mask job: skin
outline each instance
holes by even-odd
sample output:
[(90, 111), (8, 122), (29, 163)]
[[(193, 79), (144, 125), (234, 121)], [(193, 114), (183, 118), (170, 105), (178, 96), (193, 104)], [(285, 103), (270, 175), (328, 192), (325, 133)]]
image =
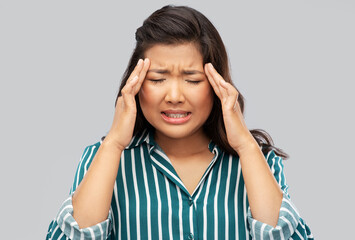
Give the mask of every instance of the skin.
[[(173, 45), (156, 45), (152, 47), (145, 52), (145, 57), (149, 58), (151, 62), (150, 68), (143, 83), (138, 95), (142, 111), (145, 117), (148, 121), (155, 129), (155, 140), (158, 144), (165, 152), (188, 191), (192, 195), (195, 188), (213, 157), (213, 155), (208, 149), (208, 144), (210, 140), (206, 135), (202, 128), (212, 109), (213, 103), (213, 90), (204, 72), (203, 59), (201, 55), (194, 44), (190, 44)], [(168, 110), (189, 112), (190, 118), (186, 123), (178, 124), (173, 124), (165, 121), (161, 113)]]
[[(226, 82), (210, 63), (203, 66), (202, 57), (193, 44), (188, 44), (168, 46), (156, 45), (146, 51), (144, 62), (140, 60), (128, 79), (126, 84), (122, 90), (122, 96), (118, 98), (113, 122), (110, 130), (97, 152), (89, 169), (73, 196), (74, 217), (81, 228), (94, 225), (107, 219), (118, 169), (121, 153), (131, 140), (137, 111), (135, 100), (135, 95), (139, 93), (141, 108), (147, 119), (156, 129), (155, 139), (170, 159), (174, 167), (190, 193), (194, 190), (197, 183), (213, 156), (207, 149), (209, 140), (201, 129), (211, 110), (213, 97), (212, 90), (216, 93), (222, 104), (223, 117), (229, 143), (239, 155), (250, 207), (254, 219), (268, 224), (272, 226), (276, 226), (282, 199), (282, 192), (271, 171), (257, 143), (247, 128), (237, 100), (238, 92), (231, 84)], [(192, 113), (188, 122), (178, 126), (166, 124), (161, 118), (161, 113), (167, 108), (180, 108)], [(147, 70), (155, 69), (159, 67), (169, 69), (170, 73), (158, 77), (166, 79), (161, 83), (153, 83), (149, 80), (157, 76)], [(194, 69), (205, 73), (203, 74), (189, 75), (188, 79), (193, 78), (201, 82), (193, 86), (186, 82), (187, 77), (180, 73), (185, 69)], [(195, 94), (197, 89), (200, 95)], [(195, 169), (191, 174), (191, 169)]]
[(213, 67), (211, 63), (205, 65), (205, 72), (216, 94), (221, 101), (224, 122), (229, 143), (238, 154), (239, 156), (244, 180), (248, 196), (248, 200), (253, 218), (260, 221), (275, 227), (277, 224), (279, 212), (282, 200), (282, 192), (268, 165), (264, 156), (257, 143), (248, 129), (246, 125), (238, 101), (237, 103), (238, 92), (231, 84), (225, 81), (222, 77)]
[[(194, 44), (187, 44), (174, 46), (164, 45), (155, 45), (146, 51), (145, 56), (150, 59), (151, 63), (150, 68), (143, 83), (139, 93), (140, 106), (146, 119), (155, 129), (155, 137), (159, 144), (163, 144), (166, 140), (176, 142), (193, 143), (194, 140), (198, 140), (205, 139), (204, 142), (209, 141), (202, 128), (210, 113), (213, 105), (213, 91), (205, 74), (202, 62), (203, 60), (201, 55)], [(177, 110), (191, 112), (191, 117), (188, 122), (181, 124), (170, 124), (163, 120), (161, 113), (167, 110)], [(166, 70), (166, 74), (161, 72)]]

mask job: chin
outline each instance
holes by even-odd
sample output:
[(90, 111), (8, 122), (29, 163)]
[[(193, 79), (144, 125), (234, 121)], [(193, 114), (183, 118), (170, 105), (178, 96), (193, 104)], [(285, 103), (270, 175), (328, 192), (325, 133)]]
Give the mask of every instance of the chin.
[(155, 128), (156, 134), (158, 134), (161, 136), (162, 136), (173, 139), (180, 139), (187, 138), (193, 135), (201, 129), (203, 128), (193, 129), (182, 129), (186, 127), (183, 127), (175, 126), (168, 129)]
[(169, 138), (179, 140), (177, 139), (182, 139), (189, 136), (189, 134), (185, 134), (180, 132), (162, 132), (160, 130), (158, 134), (161, 136), (163, 136)]

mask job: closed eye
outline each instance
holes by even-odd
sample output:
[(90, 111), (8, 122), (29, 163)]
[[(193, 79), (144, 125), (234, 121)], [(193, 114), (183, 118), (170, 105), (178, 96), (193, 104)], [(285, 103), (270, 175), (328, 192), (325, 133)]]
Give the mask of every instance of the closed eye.
[[(167, 79), (146, 79), (148, 80), (154, 83), (154, 84), (161, 83), (165, 80)], [(186, 82), (190, 83), (188, 84), (192, 84), (196, 85), (201, 82), (203, 81), (201, 80), (186, 80)]]
[(187, 82), (191, 84), (195, 84), (195, 85), (201, 82), (200, 80), (195, 81), (197, 80), (186, 80)]
[(156, 83), (160, 83), (164, 81), (166, 79), (146, 79), (148, 80), (156, 84)]

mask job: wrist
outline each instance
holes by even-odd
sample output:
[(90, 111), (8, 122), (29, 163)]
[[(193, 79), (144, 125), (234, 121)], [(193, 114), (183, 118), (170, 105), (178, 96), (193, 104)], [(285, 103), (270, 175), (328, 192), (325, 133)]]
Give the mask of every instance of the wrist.
[(117, 142), (118, 141), (110, 137), (110, 135), (108, 134), (103, 141), (101, 145), (105, 147), (106, 148), (114, 149), (119, 151), (122, 152), (124, 151), (125, 147), (125, 146), (122, 145)]
[(239, 157), (246, 155), (248, 155), (256, 151), (260, 151), (260, 148), (257, 142), (251, 134), (250, 133), (251, 138), (250, 136), (249, 139), (244, 142), (246, 143), (244, 143), (236, 149), (234, 150), (238, 153)]

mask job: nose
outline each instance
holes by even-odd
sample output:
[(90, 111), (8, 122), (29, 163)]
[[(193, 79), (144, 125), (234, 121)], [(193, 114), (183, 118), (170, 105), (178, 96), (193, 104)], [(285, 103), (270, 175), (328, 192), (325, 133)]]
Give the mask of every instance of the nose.
[(167, 103), (176, 104), (183, 103), (185, 100), (184, 92), (180, 82), (179, 80), (173, 80), (175, 81), (170, 81), (170, 85), (169, 83), (166, 90), (165, 100)]

